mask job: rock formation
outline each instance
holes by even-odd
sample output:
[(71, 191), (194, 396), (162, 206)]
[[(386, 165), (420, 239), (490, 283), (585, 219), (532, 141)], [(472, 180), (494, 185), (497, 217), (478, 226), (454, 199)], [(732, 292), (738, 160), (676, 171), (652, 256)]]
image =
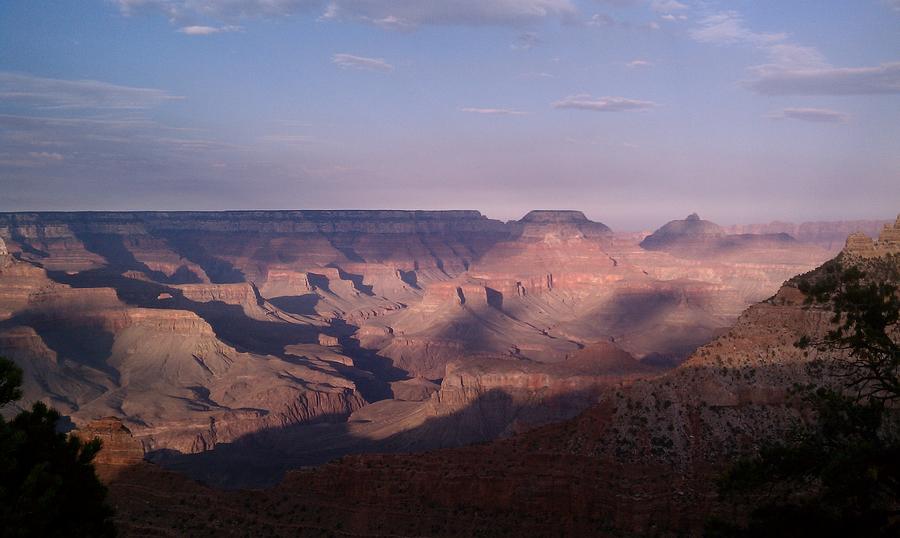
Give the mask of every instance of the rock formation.
[(809, 246), (798, 244), (795, 239), (786, 233), (768, 234), (727, 234), (723, 228), (712, 222), (703, 220), (695, 213), (682, 220), (671, 221), (641, 241), (640, 246), (644, 249), (652, 251), (663, 251), (679, 257), (694, 259), (746, 259), (748, 252), (765, 250), (766, 251), (780, 250), (796, 254), (811, 250)]
[(885, 224), (879, 234), (877, 240), (873, 240), (865, 234), (858, 232), (850, 235), (847, 240), (844, 251), (848, 255), (868, 258), (882, 256), (892, 254), (900, 254), (900, 215), (895, 222)]
[(640, 245), (647, 250), (659, 250), (683, 243), (705, 243), (723, 237), (725, 234), (721, 227), (710, 221), (702, 220), (695, 212), (682, 220), (674, 220), (669, 222), (644, 239)]
[(91, 421), (70, 434), (78, 437), (84, 441), (89, 441), (96, 438), (100, 440), (102, 444), (101, 450), (92, 462), (97, 466), (113, 466), (120, 467), (134, 465), (143, 461), (143, 451), (139, 442), (135, 440), (130, 430), (117, 417), (107, 417)]

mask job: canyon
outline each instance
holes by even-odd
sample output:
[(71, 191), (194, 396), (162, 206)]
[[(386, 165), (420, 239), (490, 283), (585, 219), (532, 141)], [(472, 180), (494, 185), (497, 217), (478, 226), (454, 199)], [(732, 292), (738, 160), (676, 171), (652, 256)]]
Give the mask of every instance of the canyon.
[[(709, 515), (735, 516), (731, 508), (719, 504), (714, 481), (733, 457), (785, 436), (797, 425), (814, 420), (807, 403), (793, 391), (797, 383), (828, 381), (811, 365), (833, 352), (798, 348), (800, 337), (820, 337), (832, 328), (833, 313), (827, 305), (810, 305), (802, 288), (827, 276), (835, 264), (858, 268), (895, 284), (900, 270), (900, 219), (882, 229), (877, 240), (851, 236), (837, 258), (787, 281), (770, 297), (744, 310), (732, 327), (696, 350), (675, 369), (602, 392), (595, 404), (575, 417), (485, 444), (413, 454), (363, 454), (346, 456), (319, 467), (290, 471), (277, 486), (262, 490), (222, 491), (135, 458), (125, 461), (101, 461), (99, 467), (119, 511), (118, 524), (128, 536), (239, 535), (248, 529), (270, 536), (347, 534), (373, 536), (497, 536), (520, 535), (613, 536), (700, 536)], [(112, 458), (134, 439), (120, 428)], [(94, 429), (102, 433), (112, 429), (103, 421)], [(625, 365), (627, 359), (620, 355), (614, 362)], [(452, 425), (453, 416), (439, 420)]]
[(352, 454), (428, 451), (510, 437), (575, 417), (610, 396), (672, 375), (665, 372), (695, 357), (729, 330), (748, 306), (773, 296), (787, 279), (815, 268), (836, 254), (851, 227), (868, 230), (885, 222), (780, 224), (725, 228), (693, 216), (668, 223), (652, 234), (617, 232), (577, 211), (533, 211), (518, 221), (501, 222), (472, 211), (245, 211), (195, 212), (0, 213), (0, 352), (25, 370), (23, 407), (41, 399), (58, 409), (80, 427), (103, 417), (119, 419), (147, 458), (211, 484), (230, 487), (275, 485), (289, 470)]

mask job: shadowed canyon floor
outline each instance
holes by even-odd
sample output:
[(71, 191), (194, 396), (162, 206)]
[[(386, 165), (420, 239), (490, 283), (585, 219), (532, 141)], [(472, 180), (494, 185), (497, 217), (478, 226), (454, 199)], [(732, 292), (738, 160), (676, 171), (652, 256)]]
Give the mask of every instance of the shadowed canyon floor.
[[(345, 454), (429, 450), (490, 440), (569, 418), (644, 379), (657, 378), (729, 328), (747, 306), (771, 296), (788, 277), (811, 270), (833, 255), (848, 226), (869, 229), (881, 223), (773, 225), (729, 231), (694, 215), (668, 224), (653, 234), (617, 233), (575, 211), (533, 211), (519, 221), (499, 222), (472, 211), (263, 211), (204, 213), (0, 213), (0, 351), (25, 369), (25, 402), (44, 399), (81, 425), (103, 416), (120, 418), (150, 458), (210, 483), (228, 486), (274, 485), (287, 469), (322, 463)], [(803, 230), (802, 242), (789, 233)]]

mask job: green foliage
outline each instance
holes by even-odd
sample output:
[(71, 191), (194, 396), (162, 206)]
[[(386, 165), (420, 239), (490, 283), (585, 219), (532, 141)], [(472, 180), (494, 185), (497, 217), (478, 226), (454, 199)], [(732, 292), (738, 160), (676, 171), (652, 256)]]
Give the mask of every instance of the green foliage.
[(707, 536), (758, 536), (877, 537), (900, 536), (900, 424), (896, 402), (900, 399), (900, 378), (898, 370), (897, 322), (900, 317), (900, 300), (893, 282), (898, 280), (896, 259), (870, 261), (870, 274), (855, 266), (844, 268), (841, 263), (827, 264), (823, 273), (798, 284), (810, 307), (824, 307), (832, 310), (835, 327), (819, 340), (804, 336), (797, 345), (829, 352), (828, 370), (842, 382), (843, 390), (809, 386), (800, 389), (807, 403), (816, 411), (815, 427), (795, 431), (791, 437), (763, 448), (757, 456), (740, 460), (719, 481), (720, 496), (731, 503), (736, 514), (745, 508), (750, 510), (746, 526), (718, 519), (707, 526)]
[[(23, 411), (8, 423), (0, 417), (0, 536), (13, 538), (48, 537), (107, 537), (116, 535), (111, 519), (112, 511), (105, 503), (106, 490), (96, 477), (92, 462), (101, 445), (98, 439), (85, 443), (79, 439), (57, 432), (59, 413), (39, 402), (29, 411)], [(18, 397), (21, 372), (12, 362), (0, 357), (0, 386), (2, 394)]]
[(900, 400), (900, 347), (897, 343), (897, 325), (900, 320), (900, 298), (895, 282), (900, 281), (897, 260), (891, 256), (870, 261), (866, 271), (856, 265), (847, 267), (836, 261), (826, 264), (823, 275), (817, 278), (800, 280), (797, 287), (805, 293), (807, 305), (829, 308), (833, 313), (832, 322), (836, 326), (821, 339), (802, 337), (797, 345), (802, 348), (812, 347), (822, 351), (839, 353), (834, 357), (835, 372), (844, 379), (847, 389), (854, 391), (858, 401), (870, 398), (889, 400)]
[(0, 408), (13, 401), (18, 400), (21, 396), (21, 392), (20, 388), (22, 381), (22, 371), (11, 361), (0, 357)]

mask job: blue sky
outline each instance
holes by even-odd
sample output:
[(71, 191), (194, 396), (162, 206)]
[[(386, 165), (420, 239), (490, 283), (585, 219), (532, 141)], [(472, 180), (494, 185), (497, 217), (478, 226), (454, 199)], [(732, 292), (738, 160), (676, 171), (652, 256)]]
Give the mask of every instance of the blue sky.
[(722, 223), (889, 217), (900, 211), (900, 0), (461, 0), (456, 2), (432, 0), (4, 0), (0, 10), (0, 210), (323, 208), (473, 208), (495, 218), (517, 218), (532, 208), (576, 208), (619, 229), (647, 228), (694, 211)]

